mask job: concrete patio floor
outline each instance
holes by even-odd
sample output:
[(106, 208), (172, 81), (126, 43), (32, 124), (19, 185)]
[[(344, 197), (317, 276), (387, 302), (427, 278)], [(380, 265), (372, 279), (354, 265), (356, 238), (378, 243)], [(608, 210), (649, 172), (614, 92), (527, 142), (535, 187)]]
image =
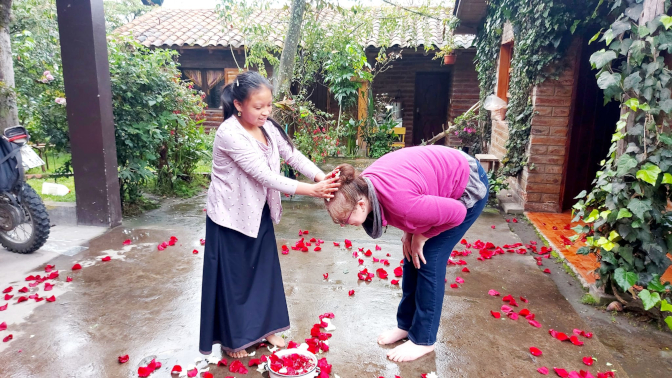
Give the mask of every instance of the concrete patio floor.
[[(392, 377), (419, 378), (423, 373), (436, 372), (439, 377), (535, 377), (539, 367), (558, 367), (568, 370), (589, 370), (596, 377), (598, 371), (617, 370), (616, 377), (660, 377), (671, 366), (649, 367), (644, 363), (626, 373), (627, 359), (614, 357), (612, 346), (602, 344), (602, 338), (614, 340), (609, 332), (598, 333), (581, 347), (551, 338), (549, 328), (570, 334), (576, 328), (595, 333), (560, 291), (551, 276), (543, 273), (530, 256), (506, 253), (485, 261), (477, 261), (478, 251), (464, 259), (471, 273), (464, 273), (461, 266), (449, 266), (446, 277), (450, 285), (458, 275), (467, 281), (455, 290), (446, 285), (442, 320), (435, 352), (411, 363), (392, 363), (384, 355), (391, 347), (380, 347), (375, 342), (379, 333), (396, 325), (395, 314), (401, 295), (400, 286), (390, 284), (402, 255), (399, 230), (390, 228), (377, 243), (383, 250), (375, 251), (375, 243), (361, 229), (337, 227), (317, 201), (306, 197), (283, 201), (285, 217), (276, 228), (279, 249), (282, 244), (293, 245), (299, 238), (298, 229), (310, 230), (309, 236), (325, 240), (321, 253), (293, 251), (280, 257), (292, 328), (285, 332), (286, 340), (301, 342), (310, 336), (310, 330), (320, 314), (333, 311), (336, 328), (330, 341), (330, 351), (322, 354), (333, 366), (332, 377), (351, 378)], [(16, 296), (9, 301), (0, 300), (0, 306), (10, 302), (7, 310), (0, 313), (0, 323), (6, 322), (9, 329), (0, 332), (0, 340), (11, 333), (15, 339), (0, 345), (0, 377), (137, 377), (137, 368), (154, 357), (164, 366), (150, 376), (169, 377), (173, 365), (189, 366), (202, 357), (198, 351), (201, 275), (203, 254), (199, 239), (204, 237), (204, 195), (187, 200), (170, 200), (162, 208), (133, 219), (126, 219), (123, 225), (91, 241), (87, 250), (73, 256), (59, 255), (40, 265), (0, 277), (0, 290), (10, 285), (16, 290), (28, 284), (21, 278), (33, 274), (44, 274), (45, 263), (54, 264), (61, 273), (52, 292), (43, 292), (43, 285), (29, 290), (44, 296), (56, 295), (54, 303), (28, 301), (17, 305)], [(470, 243), (478, 239), (501, 245), (521, 242), (497, 211), (491, 210), (482, 215), (466, 236)], [(375, 257), (390, 259), (389, 279), (374, 278), (369, 284), (358, 280), (357, 273), (361, 268), (351, 251), (333, 246), (333, 241), (343, 242), (346, 238), (351, 240), (355, 251), (360, 247), (373, 250)], [(488, 296), (490, 288), (515, 297), (521, 308), (528, 308), (543, 326), (535, 329), (524, 319), (492, 318), (490, 310), (499, 311), (503, 298)], [(260, 377), (253, 367), (247, 375), (231, 374), (227, 368), (209, 365), (214, 377)], [(160, 252), (156, 247), (171, 236), (179, 238), (177, 245)], [(582, 363), (583, 356), (593, 356), (598, 360), (591, 368)], [(384, 266), (363, 257), (370, 272)], [(529, 347), (536, 347), (544, 351), (541, 357), (531, 356)], [(129, 363), (119, 364), (117, 356), (130, 355)], [(82, 270), (70, 271), (75, 262), (84, 265)], [(100, 260), (106, 254), (113, 258), (108, 263)], [(122, 246), (124, 239), (132, 239), (132, 245)], [(1, 250), (1, 264), (9, 252)], [(517, 299), (521, 296), (528, 298), (528, 305)], [(552, 275), (565, 274), (554, 267)], [(347, 296), (350, 289), (356, 290), (355, 296)], [(545, 265), (552, 266), (552, 260), (544, 260)], [(74, 280), (66, 284), (66, 276)]]

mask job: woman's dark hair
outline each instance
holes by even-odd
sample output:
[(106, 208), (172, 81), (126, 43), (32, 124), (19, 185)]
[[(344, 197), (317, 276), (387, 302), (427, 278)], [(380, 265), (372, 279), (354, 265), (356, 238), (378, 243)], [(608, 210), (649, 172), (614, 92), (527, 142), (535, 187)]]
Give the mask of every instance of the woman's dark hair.
[[(237, 113), (234, 103), (234, 99), (241, 103), (245, 102), (252, 93), (264, 88), (273, 91), (273, 86), (268, 80), (258, 73), (254, 71), (245, 71), (236, 76), (234, 80), (223, 88), (221, 96), (221, 100), (223, 111), (223, 116), (225, 120)], [(276, 121), (270, 117), (268, 119), (279, 131), (283, 138), (293, 149), (294, 145), (282, 126)], [(265, 129), (262, 128), (262, 132), (266, 133)], [(267, 139), (270, 138), (267, 134)]]

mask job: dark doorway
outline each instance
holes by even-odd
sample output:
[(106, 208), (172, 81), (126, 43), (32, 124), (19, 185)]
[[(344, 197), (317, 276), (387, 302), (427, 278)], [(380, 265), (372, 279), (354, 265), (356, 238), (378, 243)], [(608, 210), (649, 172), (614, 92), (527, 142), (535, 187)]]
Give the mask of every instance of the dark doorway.
[(415, 81), (415, 100), (413, 130), (413, 145), (420, 145), (424, 139), (425, 142), (443, 131), (443, 128), (446, 124), (449, 99), (450, 73), (417, 73)]
[[(592, 69), (589, 61), (591, 54), (600, 49), (600, 44), (594, 43), (590, 45), (584, 40), (580, 57), (579, 68), (573, 103), (574, 109), (571, 120), (570, 135), (570, 142), (565, 173), (562, 206), (563, 211), (571, 208), (577, 201), (575, 197), (583, 190), (589, 191), (592, 182), (600, 166), (599, 162), (606, 158), (620, 113), (619, 103), (614, 101), (605, 105), (603, 93), (597, 85), (596, 71)], [(585, 35), (593, 35), (589, 33)]]

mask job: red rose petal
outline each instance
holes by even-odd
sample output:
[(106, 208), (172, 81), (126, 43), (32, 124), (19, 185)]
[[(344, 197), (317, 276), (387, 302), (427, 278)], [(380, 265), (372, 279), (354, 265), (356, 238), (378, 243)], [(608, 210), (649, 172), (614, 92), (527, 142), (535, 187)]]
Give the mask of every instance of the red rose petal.
[(78, 263), (76, 264), (74, 264), (72, 268), (73, 271), (76, 270), (82, 269), (82, 266)]
[(537, 369), (538, 372), (544, 375), (547, 375), (549, 372), (548, 368), (544, 367), (541, 367)]
[(471, 271), (466, 267), (465, 266), (462, 270), (462, 272), (464, 272), (468, 273)]
[(505, 313), (509, 313), (513, 311), (513, 310), (510, 306), (504, 305), (501, 307), (501, 311)]
[(129, 239), (126, 240), (121, 244), (126, 245), (130, 245), (132, 241)]
[(511, 301), (512, 299), (513, 301), (513, 297), (510, 295), (508, 295), (504, 297), (503, 296), (502, 301), (507, 302)]
[(30, 290), (26, 287), (24, 287), (20, 289), (19, 288), (18, 292), (22, 293), (26, 293)]
[(460, 287), (455, 283), (454, 283), (449, 286), (454, 289), (456, 289)]
[(348, 294), (350, 295), (348, 296), (353, 296), (355, 294), (355, 290), (349, 290)]
[(388, 273), (382, 268), (380, 268), (376, 270), (376, 272), (379, 278), (384, 279), (386, 279), (388, 277)]
[(554, 370), (559, 377), (563, 378), (567, 378), (569, 377), (569, 373), (564, 369), (559, 369), (561, 368), (554, 367)]
[(66, 282), (72, 282), (72, 278), (68, 276), (66, 280)]
[(367, 257), (371, 257), (372, 255), (372, 254), (371, 250), (368, 250), (363, 254)]
[(492, 229), (496, 229), (495, 225), (492, 225), (491, 227)]
[(515, 320), (517, 320), (519, 317), (520, 316), (516, 313), (514, 312), (509, 312), (507, 315), (510, 319)]
[(328, 273), (324, 273), (326, 274), (323, 274), (323, 277), (326, 281), (328, 278)]
[(321, 251), (321, 247), (317, 246), (319, 247), (315, 247), (314, 250), (316, 252), (317, 252)]
[(551, 273), (550, 269), (546, 268), (543, 272), (547, 274), (551, 274)]
[(0, 306), (0, 311), (5, 311), (7, 308), (8, 304), (3, 305), (5, 306)]
[(463, 284), (465, 282), (463, 278), (462, 280), (462, 278), (458, 276), (459, 277), (456, 277), (455, 281), (457, 282), (455, 283)]
[(375, 248), (376, 251), (379, 251), (383, 249), (378, 245), (376, 245)]
[(530, 347), (530, 353), (535, 356), (540, 356), (542, 355), (542, 351), (539, 349), (535, 347)]
[(54, 285), (47, 282), (48, 283), (45, 283), (44, 291), (51, 291), (53, 289)]
[(3, 290), (3, 293), (8, 293), (12, 291), (13, 290), (13, 286), (12, 288), (11, 286)]
[(107, 256), (105, 257), (104, 257), (100, 260), (105, 261), (109, 261), (111, 260), (111, 256)]
[(198, 375), (198, 370), (199, 369), (195, 368), (194, 369), (187, 371), (187, 376), (191, 378), (196, 377), (197, 373)]
[(172, 374), (177, 374), (181, 372), (182, 372), (182, 367), (180, 365), (176, 365), (172, 368), (171, 373)]
[(525, 298), (521, 296), (520, 295), (520, 300), (525, 303), (529, 303), (529, 301)]
[(46, 298), (47, 303), (48, 302), (55, 302), (56, 300), (55, 296), (50, 296), (52, 297)]
[(3, 343), (4, 341), (5, 343), (11, 341), (13, 339), (13, 335), (11, 334), (7, 336), (3, 339)]
[(28, 298), (24, 296), (22, 296), (18, 298), (17, 303), (17, 304), (20, 303), (24, 302), (28, 300)]
[(337, 247), (341, 246), (339, 245), (341, 244), (337, 242), (333, 242), (333, 245)]
[(519, 313), (520, 316), (524, 316), (524, 317), (530, 314), (530, 311), (527, 309), (522, 309)]
[(497, 311), (493, 311), (491, 310), (490, 312), (493, 317), (497, 319), (500, 319), (501, 318), (501, 314)]
[(200, 239), (199, 241), (201, 245), (205, 245), (206, 240), (204, 239)]
[(6, 294), (5, 293), (4, 300), (8, 301), (6, 300), (9, 300), (14, 297), (14, 295)]
[(228, 365), (228, 361), (224, 358), (223, 358), (216, 364), (220, 367), (224, 367)]
[(494, 296), (499, 296), (500, 294), (500, 293), (494, 290), (489, 290), (488, 293), (489, 295)]
[(399, 282), (399, 280), (392, 280), (389, 282), (393, 285), (397, 285)]
[(45, 268), (45, 272), (48, 273), (52, 271), (55, 267), (55, 265), (47, 265)]
[(119, 356), (118, 359), (119, 363), (125, 363), (129, 361), (129, 355), (125, 355), (123, 356)]
[(577, 336), (574, 335), (569, 338), (569, 339), (573, 344), (577, 346), (581, 346), (584, 345), (584, 342), (579, 340)]
[(310, 233), (308, 232), (310, 231), (307, 230), (303, 231), (304, 236), (305, 235), (308, 235)]
[(403, 268), (400, 266), (394, 269), (394, 273), (395, 277), (402, 277), (403, 275)]
[(594, 362), (594, 359), (591, 357), (583, 357), (583, 363), (588, 366), (592, 366)]
[(1, 324), (0, 322), (0, 331), (3, 331), (7, 329), (7, 327), (6, 322), (2, 322)]

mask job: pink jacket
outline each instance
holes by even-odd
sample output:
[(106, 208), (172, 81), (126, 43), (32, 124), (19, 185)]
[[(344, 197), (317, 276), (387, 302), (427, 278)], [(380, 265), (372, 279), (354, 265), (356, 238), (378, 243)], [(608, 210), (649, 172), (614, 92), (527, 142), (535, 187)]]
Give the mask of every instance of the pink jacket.
[(264, 154), (256, 139), (249, 134), (233, 115), (222, 123), (217, 130), (213, 151), (212, 178), (207, 197), (207, 213), (211, 220), (220, 225), (237, 231), (251, 237), (257, 237), (264, 205), (268, 202), (272, 218), (276, 224), (280, 222), (282, 211), (280, 192), (294, 194), (299, 183), (280, 174), (280, 157), (301, 173), (312, 180), (322, 171), (295, 148), (293, 149), (282, 137), (278, 129), (269, 121), (263, 126), (270, 138), (268, 145), (272, 150), (269, 157)]
[(418, 146), (401, 149), (383, 156), (363, 171), (361, 175), (370, 179), (374, 187), (381, 207), (383, 226), (390, 225), (410, 233), (418, 233), (431, 238), (462, 223), (466, 215), (467, 210), (464, 204), (458, 200), (462, 195), (469, 179), (470, 169), (468, 161), (459, 150), (443, 146)]

